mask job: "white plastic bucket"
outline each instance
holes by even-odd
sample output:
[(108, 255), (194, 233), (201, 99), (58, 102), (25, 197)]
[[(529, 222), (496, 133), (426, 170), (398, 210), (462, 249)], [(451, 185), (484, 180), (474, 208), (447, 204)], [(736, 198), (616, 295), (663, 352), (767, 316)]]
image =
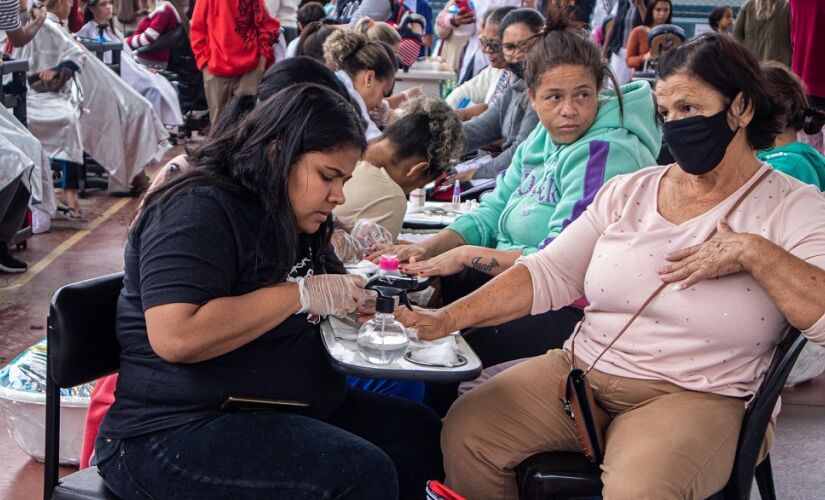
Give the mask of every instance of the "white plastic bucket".
[[(45, 394), (20, 391), (0, 385), (0, 409), (5, 417), (9, 434), (23, 451), (38, 461), (45, 461), (45, 417), (46, 399)], [(66, 465), (78, 465), (81, 453), (85, 420), (89, 402), (88, 397), (70, 397), (64, 396), (61, 401), (60, 424), (60, 463)]]

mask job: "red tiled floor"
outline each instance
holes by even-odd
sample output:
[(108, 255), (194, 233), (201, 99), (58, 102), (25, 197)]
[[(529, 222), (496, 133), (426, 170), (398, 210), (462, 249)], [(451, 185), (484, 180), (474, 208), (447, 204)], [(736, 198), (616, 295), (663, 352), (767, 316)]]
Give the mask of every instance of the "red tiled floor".
[[(58, 217), (53, 220), (51, 232), (31, 237), (25, 250), (15, 252), (15, 256), (29, 263), (30, 272), (18, 275), (0, 274), (0, 366), (5, 365), (21, 351), (45, 336), (46, 319), (51, 295), (59, 287), (72, 282), (122, 270), (122, 255), (126, 231), (140, 200), (115, 198), (98, 191), (90, 191), (88, 198), (80, 200), (83, 217), (82, 221), (71, 221)], [(21, 450), (7, 432), (5, 419), (0, 416), (0, 500), (25, 500), (43, 498), (43, 465), (33, 460)], [(40, 272), (22, 286), (8, 288), (20, 279), (29, 277), (33, 272), (32, 268), (69, 240), (80, 237), (78, 241), (59, 255)], [(84, 231), (94, 221), (117, 203), (123, 205), (105, 221), (89, 232)], [(61, 467), (60, 474), (64, 475), (74, 471), (73, 467)], [(179, 153), (181, 148), (177, 147), (167, 154), (167, 159)]]
[[(54, 290), (67, 283), (121, 270), (123, 245), (128, 225), (138, 201), (130, 199), (122, 208), (58, 257), (47, 267), (24, 286), (3, 291), (22, 275), (0, 275), (0, 366), (4, 365), (23, 349), (45, 336), (45, 326), (49, 300)], [(779, 498), (820, 498), (825, 487), (825, 464), (818, 459), (825, 445), (821, 437), (825, 412), (825, 376), (783, 392), (783, 409), (772, 454)], [(29, 458), (7, 434), (5, 420), (0, 418), (0, 500), (25, 500), (42, 498), (43, 465)], [(17, 255), (32, 266), (81, 230), (120, 200), (94, 192), (91, 197), (81, 201), (87, 222), (56, 220), (50, 233), (36, 236), (30, 240), (28, 248)], [(61, 474), (72, 472), (74, 468), (62, 467)]]

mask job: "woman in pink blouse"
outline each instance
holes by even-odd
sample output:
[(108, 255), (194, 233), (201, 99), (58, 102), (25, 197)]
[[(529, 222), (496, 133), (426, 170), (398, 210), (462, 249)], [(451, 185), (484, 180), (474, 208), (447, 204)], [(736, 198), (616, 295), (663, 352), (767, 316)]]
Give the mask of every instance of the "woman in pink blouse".
[[(595, 394), (607, 444), (602, 473), (605, 498), (704, 498), (722, 489), (730, 473), (744, 410), (766, 370), (785, 323), (790, 323), (815, 343), (825, 345), (825, 201), (818, 191), (758, 161), (754, 153), (769, 146), (779, 131), (783, 105), (775, 101), (754, 57), (733, 38), (711, 33), (666, 54), (660, 62), (656, 93), (664, 137), (678, 163), (617, 177), (606, 183), (586, 212), (545, 249), (525, 258), (476, 292), (442, 309), (401, 314), (404, 323), (418, 327), (421, 338), (438, 338), (461, 328), (497, 324), (528, 314), (558, 309), (585, 294), (590, 302), (575, 341), (576, 367), (588, 367), (663, 281), (668, 284), (598, 362), (588, 376)], [(563, 347), (515, 366), (459, 398), (445, 419), (441, 440), (449, 485), (468, 498), (517, 498), (513, 469), (523, 460), (540, 451), (581, 451), (574, 429), (559, 400), (560, 381), (570, 368), (570, 339)], [(766, 455), (774, 433), (771, 427), (762, 447)], [(744, 193), (743, 201), (724, 219)]]

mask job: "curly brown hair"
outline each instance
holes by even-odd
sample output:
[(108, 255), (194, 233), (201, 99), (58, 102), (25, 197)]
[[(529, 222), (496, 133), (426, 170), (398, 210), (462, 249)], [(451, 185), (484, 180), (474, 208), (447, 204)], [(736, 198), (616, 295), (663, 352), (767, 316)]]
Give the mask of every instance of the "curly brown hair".
[(450, 160), (460, 155), (466, 147), (461, 121), (455, 112), (442, 100), (426, 96), (407, 101), (402, 107), (405, 114), (386, 128), (383, 135), (393, 144), (399, 157), (416, 157), (425, 158), (428, 164), (427, 175), (435, 176), (446, 170), (450, 164)]

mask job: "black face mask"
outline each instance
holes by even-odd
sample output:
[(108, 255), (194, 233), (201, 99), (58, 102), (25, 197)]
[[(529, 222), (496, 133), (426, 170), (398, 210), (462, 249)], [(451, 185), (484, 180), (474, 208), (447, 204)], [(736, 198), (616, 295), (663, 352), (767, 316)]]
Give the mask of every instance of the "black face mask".
[(507, 63), (507, 66), (510, 71), (519, 78), (523, 78), (524, 62), (520, 60), (520, 62), (511, 63)]
[(718, 165), (724, 157), (726, 150), (737, 130), (731, 130), (728, 124), (728, 108), (712, 116), (695, 116), (674, 121), (665, 122), (663, 126), (663, 136), (674, 158), (685, 172), (694, 175), (700, 175), (708, 173)]

